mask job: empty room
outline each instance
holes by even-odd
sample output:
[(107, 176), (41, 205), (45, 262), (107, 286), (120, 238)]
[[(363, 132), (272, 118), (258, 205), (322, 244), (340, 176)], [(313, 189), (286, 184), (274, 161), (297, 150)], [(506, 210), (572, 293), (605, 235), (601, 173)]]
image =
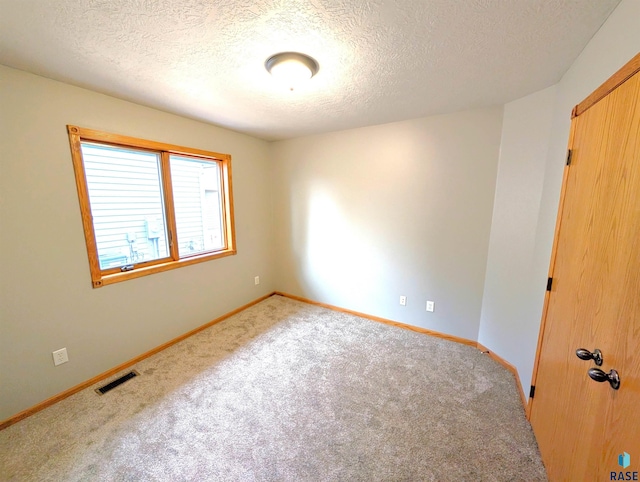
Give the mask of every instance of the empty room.
[(640, 479), (640, 447), (640, 0), (487, 0), (255, 1), (229, 0), (0, 1), (0, 481), (95, 481), (595, 481)]

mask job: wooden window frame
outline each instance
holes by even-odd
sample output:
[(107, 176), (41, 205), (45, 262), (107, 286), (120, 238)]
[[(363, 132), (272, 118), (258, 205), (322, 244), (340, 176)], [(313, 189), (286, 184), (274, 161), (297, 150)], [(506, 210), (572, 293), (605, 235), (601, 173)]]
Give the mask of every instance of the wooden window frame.
[[(233, 206), (231, 156), (219, 153), (147, 140), (68, 125), (67, 127), (86, 244), (92, 283), (95, 288), (177, 268), (237, 254), (235, 236), (234, 210)], [(134, 268), (124, 271), (120, 267), (104, 269), (100, 268), (96, 239), (80, 142), (94, 142), (100, 144), (154, 152), (160, 155), (160, 173), (169, 249), (169, 256), (161, 259), (131, 264)], [(169, 159), (172, 154), (185, 156), (197, 159), (214, 161), (220, 164), (220, 184), (222, 205), (222, 228), (225, 238), (225, 246), (221, 249), (179, 258), (175, 211)]]

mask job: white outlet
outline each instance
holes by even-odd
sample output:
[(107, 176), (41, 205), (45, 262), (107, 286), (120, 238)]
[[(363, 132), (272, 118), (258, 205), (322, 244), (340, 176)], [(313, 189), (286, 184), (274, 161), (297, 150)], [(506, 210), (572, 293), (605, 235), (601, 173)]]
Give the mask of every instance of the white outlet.
[(67, 350), (66, 348), (63, 348), (52, 352), (54, 364), (56, 366), (65, 363), (69, 361)]
[(406, 296), (400, 296), (400, 305), (405, 306), (406, 306), (407, 299)]
[(426, 311), (430, 312), (434, 312), (434, 308), (435, 304), (434, 301), (427, 301), (426, 304)]
[(259, 285), (260, 283), (260, 278), (259, 276), (255, 276), (254, 281), (255, 285)]

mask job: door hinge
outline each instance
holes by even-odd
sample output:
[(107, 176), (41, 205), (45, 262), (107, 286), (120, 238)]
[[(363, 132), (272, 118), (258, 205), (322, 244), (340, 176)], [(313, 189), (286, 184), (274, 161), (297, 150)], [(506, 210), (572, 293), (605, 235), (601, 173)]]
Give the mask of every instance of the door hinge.
[(567, 150), (566, 164), (568, 167), (571, 163), (572, 155), (572, 150), (570, 149)]
[(534, 398), (535, 390), (536, 387), (532, 385), (531, 387), (530, 385), (530, 389), (529, 398)]
[(549, 277), (547, 281), (546, 290), (547, 291), (551, 291), (552, 286), (553, 278)]

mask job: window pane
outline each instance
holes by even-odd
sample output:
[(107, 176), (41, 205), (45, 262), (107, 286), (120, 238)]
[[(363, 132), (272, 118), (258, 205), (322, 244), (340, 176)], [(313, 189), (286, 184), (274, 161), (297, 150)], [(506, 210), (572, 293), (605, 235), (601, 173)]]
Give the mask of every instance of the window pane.
[(168, 257), (168, 253), (163, 198), (159, 164), (160, 158), (159, 154), (144, 151), (87, 143), (81, 145), (98, 253), (100, 268), (105, 269)]
[(171, 177), (175, 209), (179, 256), (183, 257), (223, 249), (226, 244), (223, 233), (221, 192), (219, 163), (214, 161), (206, 161), (180, 156), (170, 155)]

